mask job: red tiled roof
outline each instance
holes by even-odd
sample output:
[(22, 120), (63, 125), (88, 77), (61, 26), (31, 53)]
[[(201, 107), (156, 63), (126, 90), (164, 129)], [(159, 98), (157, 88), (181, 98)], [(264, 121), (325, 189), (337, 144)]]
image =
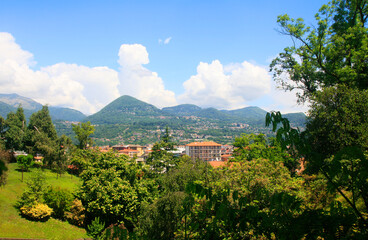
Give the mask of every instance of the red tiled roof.
[(227, 162), (223, 161), (208, 161), (209, 164), (214, 168), (222, 167), (226, 165)]

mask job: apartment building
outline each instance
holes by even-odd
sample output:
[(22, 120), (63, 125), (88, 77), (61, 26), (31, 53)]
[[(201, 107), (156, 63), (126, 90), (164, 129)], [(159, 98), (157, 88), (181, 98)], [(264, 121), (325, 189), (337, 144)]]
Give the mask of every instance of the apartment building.
[(129, 144), (131, 145), (116, 145), (112, 147), (114, 151), (118, 151), (117, 152), (126, 154), (132, 157), (134, 156), (139, 157), (141, 157), (144, 153), (144, 147), (139, 145), (135, 145)]
[(221, 146), (223, 145), (213, 142), (194, 142), (187, 144), (185, 147), (185, 151), (186, 155), (190, 156), (193, 160), (199, 159), (205, 161), (221, 161)]

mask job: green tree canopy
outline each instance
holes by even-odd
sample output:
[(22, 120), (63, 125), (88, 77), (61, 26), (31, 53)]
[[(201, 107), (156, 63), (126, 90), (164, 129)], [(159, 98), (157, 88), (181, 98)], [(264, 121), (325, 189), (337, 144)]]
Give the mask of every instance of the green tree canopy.
[(87, 149), (88, 146), (93, 144), (93, 140), (90, 137), (90, 135), (94, 133), (95, 129), (93, 125), (88, 121), (88, 122), (77, 124), (73, 124), (73, 131), (74, 131), (79, 142), (79, 148), (82, 149)]
[(30, 118), (29, 124), (28, 126), (29, 130), (35, 131), (39, 133), (42, 132), (46, 134), (46, 136), (52, 140), (56, 140), (57, 138), (57, 133), (52, 121), (48, 108), (48, 106), (44, 105), (41, 110), (37, 112), (32, 114)]
[(6, 143), (5, 144), (7, 149), (19, 150), (23, 150), (25, 146), (24, 147), (24, 142), (27, 131), (26, 126), (26, 121), (23, 109), (20, 105), (15, 113), (11, 112), (7, 115), (7, 118), (3, 130), (7, 131), (4, 134), (5, 139)]
[(278, 142), (273, 139), (267, 139), (264, 134), (242, 134), (242, 136), (235, 138), (233, 145), (235, 147), (234, 152), (234, 160), (239, 162), (244, 161), (249, 161), (260, 158), (267, 159), (271, 161), (275, 161), (282, 162), (293, 174), (299, 165), (299, 159), (291, 156), (287, 151), (283, 150)]
[(21, 155), (17, 157), (17, 162), (18, 166), (20, 166), (22, 170), (22, 182), (23, 180), (23, 171), (28, 171), (29, 168), (34, 164), (33, 157), (33, 156), (29, 154), (27, 155)]
[(57, 140), (58, 140), (56, 131), (51, 119), (48, 108), (47, 106), (43, 106), (41, 110), (32, 114), (30, 120), (28, 127), (27, 141), (26, 142), (29, 151), (35, 154), (39, 153), (43, 154), (46, 164), (50, 165), (58, 156), (58, 152), (60, 149), (60, 147)]
[(325, 88), (341, 84), (354, 88), (363, 89), (368, 89), (368, 30), (366, 24), (368, 13), (368, 4), (366, 0), (333, 0), (327, 5), (323, 5), (315, 17), (317, 22), (316, 27), (306, 25), (302, 18), (295, 19), (291, 18), (287, 15), (278, 16), (278, 22), (281, 28), (280, 32), (291, 37), (295, 45), (285, 48), (283, 52), (274, 60), (270, 66), (276, 81), (287, 90), (299, 89), (299, 101), (305, 101), (316, 92), (321, 91)]
[(123, 222), (130, 231), (136, 223), (140, 207), (144, 202), (151, 203), (155, 195), (156, 189), (153, 181), (145, 177), (145, 170), (133, 160), (124, 155), (118, 155), (112, 152), (102, 153), (96, 151), (92, 155), (88, 162), (91, 164), (80, 175), (83, 182), (78, 195), (86, 209), (87, 222), (92, 221), (95, 217), (99, 217), (107, 225)]
[(275, 79), (286, 90), (299, 89), (299, 101), (307, 100), (311, 103), (306, 131), (301, 133), (295, 129), (290, 128), (288, 121), (274, 113), (267, 115), (267, 123), (273, 122), (274, 129), (280, 122), (284, 126), (278, 129), (277, 137), (284, 147), (305, 158), (307, 170), (314, 173), (320, 172), (327, 180), (331, 190), (339, 193), (344, 199), (344, 203), (354, 211), (359, 220), (356, 224), (363, 233), (367, 227), (368, 197), (366, 193), (368, 189), (367, 175), (368, 165), (366, 154), (368, 150), (367, 100), (368, 80), (368, 30), (366, 24), (368, 16), (368, 0), (333, 0), (328, 5), (324, 5), (316, 15), (317, 27), (310, 27), (305, 25), (302, 19), (291, 19), (288, 15), (279, 16), (278, 21), (281, 27), (281, 32), (292, 37), (294, 41), (294, 46), (286, 48), (272, 63), (270, 67)]

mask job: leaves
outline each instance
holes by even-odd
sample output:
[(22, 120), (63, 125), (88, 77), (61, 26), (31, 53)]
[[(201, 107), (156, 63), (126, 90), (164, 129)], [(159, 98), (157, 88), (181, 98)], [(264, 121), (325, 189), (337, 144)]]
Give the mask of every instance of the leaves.
[(92, 145), (93, 142), (91, 138), (90, 139), (90, 135), (94, 133), (95, 130), (94, 125), (93, 127), (89, 121), (88, 122), (77, 124), (79, 125), (72, 124), (73, 128), (73, 132), (74, 131), (79, 142), (79, 148), (82, 149), (87, 149), (87, 147)]

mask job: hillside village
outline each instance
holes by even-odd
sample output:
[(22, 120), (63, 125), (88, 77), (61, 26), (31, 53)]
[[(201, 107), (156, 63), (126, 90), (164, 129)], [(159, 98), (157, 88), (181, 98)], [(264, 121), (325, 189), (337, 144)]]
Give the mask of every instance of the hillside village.
[[(224, 165), (232, 156), (234, 148), (232, 145), (222, 145), (215, 142), (192, 142), (186, 145), (180, 145), (174, 146), (174, 150), (169, 150), (168, 152), (173, 154), (174, 156), (179, 157), (186, 155), (190, 157), (194, 160), (198, 159), (207, 162), (215, 167), (221, 166), (221, 161)], [(115, 145), (111, 147), (107, 146), (97, 147), (102, 152), (113, 151), (121, 155), (123, 154), (131, 158), (133, 158), (138, 162), (144, 162), (144, 164), (152, 151), (152, 145), (143, 146), (139, 145), (134, 145)]]
[[(0, 21), (11, 32), (0, 32), (0, 86), (4, 91), (22, 93), (59, 106), (43, 105), (29, 98), (13, 93), (0, 93), (0, 239), (187, 240), (191, 239), (206, 240), (346, 239), (359, 240), (368, 238), (368, 0), (333, 0), (322, 5), (314, 20), (286, 15), (277, 15), (277, 33), (292, 39), (289, 46), (267, 34), (273, 25), (265, 23), (289, 6), (292, 14), (309, 11), (321, 2), (316, 0), (282, 3), (278, 1), (254, 2), (200, 1), (144, 1), (137, 4), (132, 1), (93, 2), (73, 4), (59, 1), (48, 1), (40, 5), (31, 1), (5, 1), (0, 10), (7, 21)], [(308, 104), (308, 117), (303, 113), (283, 113), (279, 110), (267, 111), (256, 106), (231, 109), (250, 103), (271, 107), (292, 105), (295, 101)], [(167, 78), (182, 83), (184, 92), (179, 94), (166, 87)], [(118, 61), (106, 55), (108, 47), (120, 45)], [(40, 54), (39, 47), (46, 53), (37, 66), (33, 57)], [(87, 116), (81, 112), (64, 106), (72, 106), (92, 114)], [(292, 93), (274, 92), (273, 86)], [(269, 66), (269, 73), (261, 63), (260, 58)], [(191, 66), (199, 61), (196, 71)], [(140, 99), (157, 104), (159, 108)], [(83, 61), (92, 60), (85, 66)], [(265, 61), (271, 55), (274, 59)]]
[[(241, 109), (227, 111), (211, 108), (203, 109), (197, 106), (189, 104), (184, 104), (173, 107), (159, 109), (154, 106), (129, 96), (122, 96), (106, 106), (98, 112), (90, 116), (86, 116), (80, 112), (72, 109), (53, 107), (49, 106), (50, 114), (58, 134), (60, 136), (64, 134), (75, 139), (72, 129), (72, 124), (89, 121), (94, 125), (95, 131), (92, 137), (96, 146), (111, 146), (119, 144), (138, 144), (142, 145), (153, 144), (159, 141), (166, 127), (170, 128), (170, 133), (176, 143), (180, 145), (185, 145), (194, 141), (214, 141), (223, 144), (231, 144), (235, 139), (243, 133), (262, 133), (268, 136), (274, 136), (270, 128), (265, 127), (265, 119), (266, 111), (258, 107), (249, 107)], [(7, 114), (12, 111), (15, 112), (18, 106), (22, 106), (27, 120), (36, 111), (41, 109), (42, 105), (28, 98), (23, 97), (16, 94), (0, 94), (0, 115), (6, 118)], [(289, 114), (285, 114), (293, 127), (298, 127), (302, 130), (305, 126), (306, 117), (304, 113), (293, 113)]]

